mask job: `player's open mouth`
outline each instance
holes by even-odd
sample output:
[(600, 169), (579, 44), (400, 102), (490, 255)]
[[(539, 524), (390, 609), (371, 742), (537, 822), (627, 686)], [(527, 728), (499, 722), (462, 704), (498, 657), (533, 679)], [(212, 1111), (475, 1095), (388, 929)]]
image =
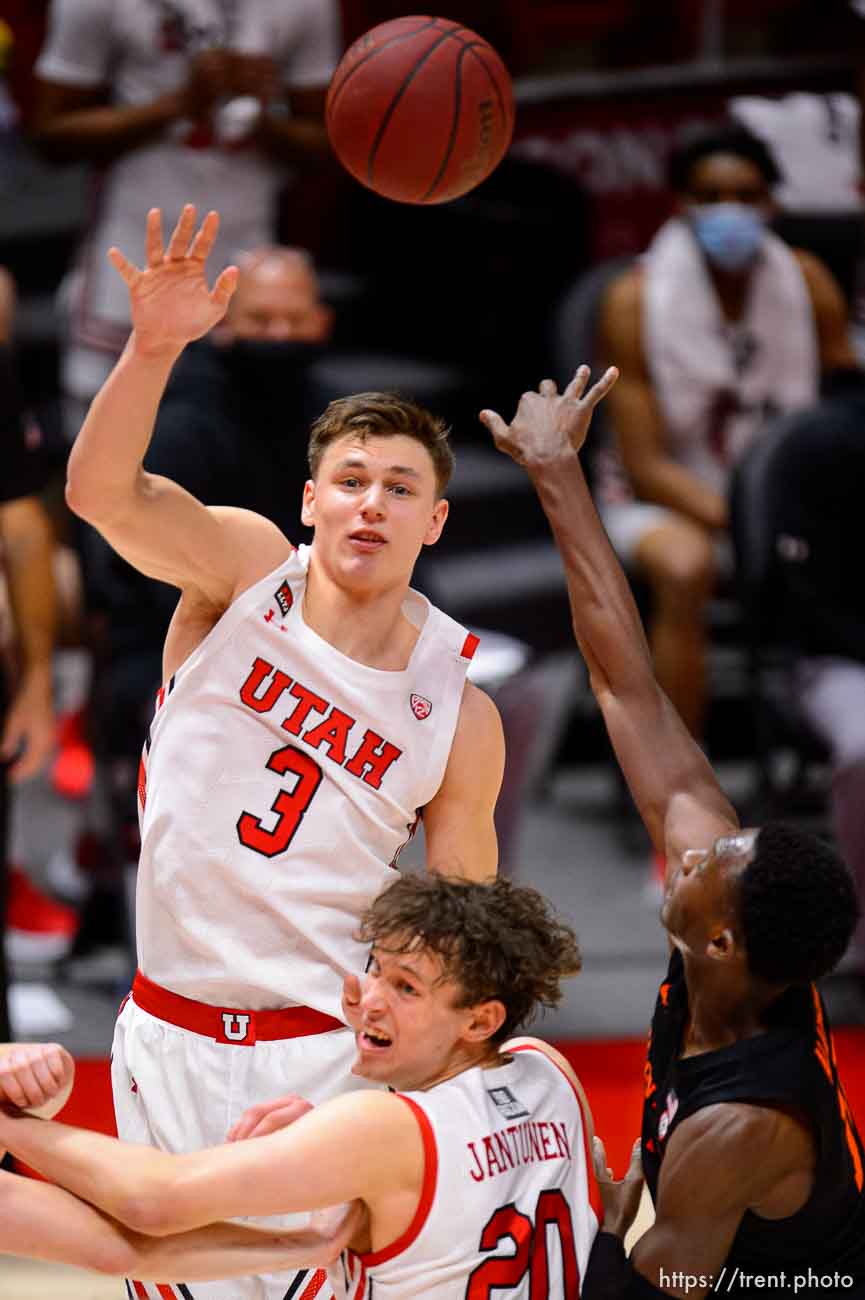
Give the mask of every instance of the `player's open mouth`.
[(349, 539), (356, 548), (370, 552), (374, 551), (386, 544), (385, 539), (382, 535), (376, 532), (367, 530), (363, 530), (351, 534)]
[(392, 1045), (392, 1039), (381, 1031), (367, 1027), (366, 1029), (360, 1031), (358, 1036), (360, 1045), (365, 1049), (373, 1051), (386, 1049)]

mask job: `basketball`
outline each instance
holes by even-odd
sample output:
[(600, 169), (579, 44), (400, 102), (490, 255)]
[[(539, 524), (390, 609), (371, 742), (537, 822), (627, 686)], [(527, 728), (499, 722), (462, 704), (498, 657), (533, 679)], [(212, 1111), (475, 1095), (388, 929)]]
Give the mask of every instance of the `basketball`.
[(451, 20), (426, 16), (405, 16), (375, 26), (346, 51), (330, 82), (325, 109), (329, 138), (341, 163), (358, 181), (384, 197), (406, 203), (427, 204), (446, 202), (470, 191), (493, 171), (509, 147), (514, 125), (514, 103), (510, 77), (497, 52), (479, 35)]

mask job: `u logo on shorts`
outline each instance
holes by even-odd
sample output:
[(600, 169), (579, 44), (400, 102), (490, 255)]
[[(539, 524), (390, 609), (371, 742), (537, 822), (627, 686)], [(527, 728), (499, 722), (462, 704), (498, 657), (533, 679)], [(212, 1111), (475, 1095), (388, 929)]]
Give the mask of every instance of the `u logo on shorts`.
[(242, 1042), (246, 1040), (249, 1028), (250, 1018), (248, 1014), (233, 1013), (228, 1011), (223, 1011), (222, 1017), (225, 1039), (231, 1042)]

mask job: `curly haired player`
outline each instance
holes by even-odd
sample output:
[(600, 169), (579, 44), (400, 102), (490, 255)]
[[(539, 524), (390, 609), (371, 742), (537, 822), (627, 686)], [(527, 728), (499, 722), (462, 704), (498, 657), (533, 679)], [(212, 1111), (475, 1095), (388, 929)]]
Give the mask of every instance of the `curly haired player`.
[(142, 1233), (160, 1234), (187, 1230), (219, 1217), (313, 1209), (358, 1197), (368, 1213), (331, 1278), (335, 1290), (356, 1300), (461, 1299), (500, 1293), (563, 1300), (577, 1295), (598, 1223), (588, 1199), (585, 1139), (592, 1126), (576, 1076), (562, 1055), (538, 1039), (511, 1037), (541, 1006), (554, 1006), (561, 998), (561, 981), (581, 967), (575, 936), (536, 891), (501, 880), (490, 884), (407, 875), (384, 891), (362, 918), (361, 937), (372, 945), (373, 961), (363, 983), (347, 981), (346, 1014), (357, 1034), (356, 1074), (399, 1088), (348, 1093), (313, 1110), (296, 1096), (252, 1109), (232, 1135), (256, 1138), (193, 1154), (171, 1155), (34, 1119), (0, 1116), (0, 1140), (36, 1168)]

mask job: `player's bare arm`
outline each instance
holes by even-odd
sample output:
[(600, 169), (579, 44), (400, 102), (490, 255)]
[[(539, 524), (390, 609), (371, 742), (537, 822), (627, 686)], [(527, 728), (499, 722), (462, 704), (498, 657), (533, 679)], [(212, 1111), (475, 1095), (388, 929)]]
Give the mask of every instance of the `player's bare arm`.
[[(717, 1281), (744, 1213), (751, 1210), (771, 1220), (793, 1215), (810, 1196), (814, 1155), (813, 1140), (802, 1125), (783, 1112), (738, 1103), (709, 1106), (681, 1123), (673, 1132), (661, 1168), (654, 1225), (636, 1242), (630, 1257), (631, 1266), (654, 1286), (673, 1295), (701, 1300)], [(670, 1282), (673, 1278), (682, 1279), (682, 1287)]]
[[(276, 1232), (220, 1223), (170, 1237), (152, 1239), (112, 1220), (60, 1188), (0, 1172), (0, 1252), (74, 1264), (108, 1274), (160, 1279), (181, 1275), (190, 1279), (243, 1275), (254, 1269), (267, 1271), (315, 1262), (325, 1263), (336, 1257), (363, 1224), (358, 1206), (332, 1216), (298, 1232)], [(11, 1044), (0, 1045), (0, 1105), (22, 1109), (45, 1120), (60, 1111), (68, 1099), (74, 1081), (74, 1063), (68, 1051), (58, 1044)]]
[(418, 1124), (404, 1100), (387, 1093), (372, 1091), (343, 1095), (309, 1112), (289, 1127), (271, 1135), (190, 1154), (173, 1155), (150, 1148), (120, 1143), (115, 1139), (31, 1117), (0, 1114), (0, 1141), (39, 1172), (138, 1232), (161, 1238), (225, 1219), (320, 1209), (361, 1199), (371, 1212), (370, 1241), (351, 1243), (374, 1249), (391, 1243), (407, 1229), (417, 1209), (424, 1171), (423, 1144)]
[(146, 266), (140, 271), (117, 249), (110, 250), (109, 257), (129, 288), (133, 330), (124, 353), (95, 399), (70, 455), (67, 476), (67, 500), (74, 511), (96, 527), (119, 553), (143, 573), (184, 589), (191, 588), (220, 612), (237, 594), (273, 568), (288, 554), (289, 544), (274, 524), (249, 512), (209, 509), (171, 480), (145, 472), (142, 462), (152, 435), (158, 405), (173, 366), (185, 344), (205, 334), (223, 316), (236, 283), (237, 269), (231, 266), (221, 273), (211, 291), (204, 264), (218, 231), (218, 215), (211, 211), (196, 232), (195, 208), (187, 204), (166, 247), (163, 242), (160, 213), (155, 208), (147, 215)]
[(357, 1233), (360, 1211), (354, 1206), (322, 1229), (287, 1231), (257, 1229), (231, 1223), (218, 1223), (174, 1235), (155, 1237), (133, 1231), (63, 1189), (12, 1174), (0, 1174), (0, 1253), (70, 1264), (109, 1275), (159, 1281), (183, 1277), (191, 1282), (330, 1263)]
[(505, 753), (503, 730), (498, 710), (488, 695), (468, 681), (464, 689), (458, 721), (442, 785), (424, 810), (424, 825), (427, 870), (482, 881), (495, 877), (498, 865), (498, 850), (493, 815), (503, 777)]
[(484, 411), (480, 415), (499, 448), (525, 467), (531, 478), (551, 526), (564, 564), (575, 634), (623, 773), (655, 846), (675, 860), (688, 848), (706, 845), (739, 826), (737, 818), (704, 755), (657, 684), (645, 635), (627, 580), (602, 528), (577, 456), (587, 434), (593, 410), (614, 385), (619, 374), (613, 367), (587, 392), (589, 369), (583, 366), (560, 396), (553, 380), (544, 380), (538, 392), (525, 392), (510, 426), (496, 412)]
[(727, 522), (727, 505), (723, 496), (674, 460), (667, 451), (663, 418), (648, 371), (643, 338), (642, 272), (638, 266), (625, 271), (610, 287), (602, 306), (600, 328), (602, 355), (616, 358), (621, 375), (609, 396), (610, 412), (623, 465), (640, 498), (668, 507), (710, 529), (723, 528)]

